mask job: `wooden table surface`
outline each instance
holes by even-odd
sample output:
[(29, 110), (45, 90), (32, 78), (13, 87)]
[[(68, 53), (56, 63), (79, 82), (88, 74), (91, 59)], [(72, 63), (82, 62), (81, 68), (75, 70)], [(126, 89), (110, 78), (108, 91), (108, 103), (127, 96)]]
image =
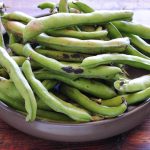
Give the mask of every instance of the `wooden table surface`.
[[(59, 149), (63, 150), (69, 150), (71, 149), (76, 150), (80, 149), (81, 150), (110, 150), (108, 149), (117, 150), (150, 150), (150, 117), (148, 116), (147, 118), (142, 124), (131, 131), (125, 133), (105, 140), (101, 140), (92, 142), (80, 143), (70, 143), (60, 142), (48, 141), (36, 138), (25, 134), (11, 127), (5, 123), (1, 120), (0, 121), (0, 150), (55, 150)], [(135, 19), (137, 21), (143, 22), (149, 24), (150, 24), (150, 11), (149, 9), (150, 5), (150, 1), (146, 0), (140, 1), (142, 0), (135, 1), (133, 2), (129, 0), (124, 0), (122, 4), (117, 0), (111, 1), (105, 0), (105, 2), (102, 1), (104, 0), (95, 0), (89, 1), (91, 0), (87, 0), (85, 1), (94, 7), (94, 8), (99, 9), (132, 9), (136, 12)], [(36, 5), (43, 0), (31, 0), (30, 2), (25, 0), (20, 0), (16, 2), (16, 0), (5, 0), (6, 5), (9, 6), (8, 12), (9, 11), (10, 12), (14, 10), (21, 10), (31, 15), (41, 14), (41, 10), (36, 9)], [(47, 12), (47, 10), (42, 12), (43, 13)], [(99, 5), (95, 5), (95, 3), (98, 4), (99, 2)], [(103, 4), (103, 8), (102, 6), (101, 4)]]

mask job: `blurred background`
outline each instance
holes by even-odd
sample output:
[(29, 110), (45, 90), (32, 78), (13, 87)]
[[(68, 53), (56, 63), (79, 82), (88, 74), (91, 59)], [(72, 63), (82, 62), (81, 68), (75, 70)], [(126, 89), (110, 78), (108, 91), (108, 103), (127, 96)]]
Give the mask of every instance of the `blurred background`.
[[(134, 16), (134, 20), (137, 22), (142, 22), (142, 23), (150, 25), (150, 0), (80, 0), (84, 2), (85, 2), (95, 9), (98, 10), (118, 10), (127, 9), (132, 10), (135, 12)], [(34, 16), (42, 13), (43, 14), (47, 12), (48, 12), (48, 10), (40, 11), (36, 6), (41, 2), (47, 1), (58, 2), (58, 0), (0, 0), (3, 2), (9, 7), (7, 10), (9, 12), (17, 10), (23, 11), (29, 14)]]

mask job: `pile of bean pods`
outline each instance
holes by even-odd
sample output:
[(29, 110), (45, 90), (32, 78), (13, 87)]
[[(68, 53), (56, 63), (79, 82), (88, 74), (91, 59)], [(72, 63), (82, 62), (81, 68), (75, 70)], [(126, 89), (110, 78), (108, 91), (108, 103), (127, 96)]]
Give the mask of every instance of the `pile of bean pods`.
[[(27, 121), (33, 121), (36, 119), (44, 119), (52, 121), (75, 122), (88, 122), (117, 117), (125, 113), (130, 105), (134, 105), (150, 98), (150, 46), (147, 42), (150, 38), (150, 27), (132, 22), (133, 11), (96, 11), (86, 4), (80, 1), (74, 1), (60, 0), (59, 3), (45, 2), (38, 5), (39, 9), (49, 9), (49, 14), (38, 18), (32, 17), (22, 12), (5, 13), (1, 11), (1, 21), (9, 37), (9, 42), (5, 48), (2, 32), (1, 31), (0, 38), (0, 100), (17, 111), (25, 115)], [(137, 78), (131, 79), (129, 75), (125, 70), (126, 65), (143, 70), (147, 70), (147, 73)]]

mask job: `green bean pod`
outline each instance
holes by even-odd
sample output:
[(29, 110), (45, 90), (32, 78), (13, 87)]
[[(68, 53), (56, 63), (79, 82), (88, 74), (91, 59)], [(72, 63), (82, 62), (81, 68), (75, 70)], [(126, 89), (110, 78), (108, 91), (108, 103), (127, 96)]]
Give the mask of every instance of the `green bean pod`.
[[(66, 115), (55, 112), (47, 111), (39, 109), (37, 110), (37, 114), (36, 118), (38, 119), (52, 121), (58, 121), (63, 122), (61, 121), (65, 122), (63, 121), (73, 122), (73, 120), (66, 116)], [(25, 111), (26, 111), (24, 107), (24, 104), (22, 102), (12, 98), (13, 97), (6, 96), (4, 93), (0, 92), (0, 101), (4, 102), (7, 105), (18, 111), (20, 111), (26, 114)]]
[[(79, 62), (80, 62), (85, 58), (91, 55), (86, 54), (72, 53), (68, 52), (64, 52), (58, 51), (48, 49), (38, 48), (34, 49), (37, 51), (35, 52), (37, 52), (48, 57), (49, 57), (59, 60), (64, 61)], [(13, 43), (15, 44), (12, 44), (9, 46), (14, 53), (20, 56), (23, 56), (23, 49), (24, 45), (17, 43)]]
[(33, 73), (32, 72), (31, 66), (29, 61), (27, 60), (26, 60), (22, 67), (23, 71), (25, 75), (28, 80), (28, 81), (31, 85), (34, 91), (38, 96), (39, 97), (51, 108), (57, 112), (60, 112), (65, 114), (75, 120), (80, 121), (86, 122), (91, 120), (91, 116), (85, 111), (76, 107), (71, 104), (64, 101), (60, 99), (51, 93), (49, 93), (45, 87), (44, 87), (40, 81), (35, 78)]
[(47, 8), (52, 10), (55, 9), (56, 5), (56, 3), (50, 2), (42, 2), (44, 3), (40, 3), (37, 7), (43, 10), (43, 9), (47, 9)]
[(122, 103), (122, 99), (125, 99), (128, 105), (133, 105), (137, 103), (141, 102), (150, 98), (150, 87), (146, 89), (142, 91), (141, 91), (131, 94), (122, 95), (115, 97), (111, 99), (105, 100), (102, 101), (102, 105), (111, 106), (117, 106), (121, 104)]
[(9, 34), (9, 45), (13, 44), (14, 43), (18, 42), (17, 39), (17, 38), (14, 34), (10, 33), (12, 34)]
[(128, 106), (124, 103), (119, 106), (115, 107), (109, 107), (101, 105), (100, 105), (97, 103), (91, 100), (85, 95), (81, 93), (78, 89), (65, 85), (64, 85), (62, 86), (61, 87), (61, 92), (71, 99), (75, 101), (85, 108), (90, 111), (101, 115), (105, 117), (105, 116), (110, 117), (114, 117), (118, 116), (122, 114), (126, 111), (127, 107)]
[(100, 65), (109, 64), (113, 62), (114, 63), (122, 64), (126, 64), (134, 67), (143, 69), (150, 70), (150, 60), (148, 59), (143, 58), (136, 56), (129, 55), (123, 54), (100, 54), (102, 55), (93, 56), (85, 58), (81, 64), (81, 66), (88, 68), (92, 68), (97, 66)]
[(114, 39), (109, 41), (97, 40), (82, 40), (74, 38), (60, 37), (54, 37), (48, 36), (44, 34), (43, 34), (36, 37), (36, 41), (42, 45), (47, 46), (45, 47), (53, 48), (59, 51), (76, 52), (90, 54), (111, 53), (121, 52), (125, 51), (130, 42), (128, 38), (122, 38)]
[[(6, 94), (4, 95), (11, 98), (14, 100), (18, 101), (18, 103), (20, 103), (24, 104), (23, 98), (16, 88), (13, 82), (13, 81), (6, 79), (2, 77), (0, 77), (0, 89), (1, 93), (2, 93)], [(55, 80), (44, 80), (42, 83), (45, 87), (47, 90), (51, 90), (55, 85), (58, 82)], [(36, 96), (37, 105), (38, 109), (50, 110), (50, 109), (42, 100), (37, 97)]]
[(114, 82), (114, 86), (118, 91), (128, 93), (132, 92), (136, 92), (141, 91), (149, 87), (150, 87), (150, 75), (145, 75), (131, 80), (129, 79), (121, 79)]
[(25, 57), (21, 56), (11, 56), (12, 60), (13, 59), (20, 67), (26, 59)]
[(74, 62), (82, 62), (83, 59), (91, 55), (78, 53), (64, 52), (58, 51), (47, 49), (49, 50), (43, 49), (35, 49), (38, 53), (48, 57), (53, 58), (57, 60), (63, 61)]
[(16, 55), (23, 56), (23, 49), (24, 45), (19, 43), (12, 43), (14, 44), (10, 44), (9, 47)]
[(3, 18), (8, 20), (19, 21), (25, 23), (27, 23), (32, 20), (35, 19), (35, 18), (22, 12), (18, 11), (14, 11), (14, 12), (6, 14), (3, 15)]
[(26, 110), (28, 113), (26, 120), (28, 121), (32, 121), (36, 118), (36, 114), (37, 106), (34, 94), (30, 86), (25, 78), (22, 73), (20, 69), (16, 63), (8, 54), (5, 49), (1, 48), (0, 49), (0, 63), (7, 71), (10, 77), (10, 78), (14, 83), (20, 94), (21, 94), (25, 101), (25, 106)]
[(125, 34), (127, 33), (123, 34), (124, 35), (125, 35), (129, 37), (131, 42), (135, 47), (139, 49), (139, 51), (146, 55), (150, 57), (150, 44), (149, 44), (141, 38), (139, 36), (131, 34)]
[(36, 78), (41, 80), (42, 79), (55, 79), (63, 82), (80, 90), (87, 93), (99, 98), (108, 99), (108, 98), (113, 97), (116, 95), (115, 91), (106, 85), (102, 83), (91, 79), (91, 80), (83, 78), (79, 78), (75, 80), (72, 80), (66, 77), (54, 74), (50, 73), (52, 72), (46, 71), (36, 71), (38, 72), (34, 72)]
[(114, 21), (113, 23), (117, 28), (119, 30), (123, 32), (137, 35), (145, 39), (150, 39), (150, 33), (149, 35), (150, 31), (150, 26), (148, 26), (144, 25), (131, 22), (121, 21)]
[(100, 66), (93, 68), (84, 68), (80, 67), (80, 63), (66, 62), (60, 62), (65, 65), (74, 67), (75, 68), (81, 68), (85, 71), (84, 72), (83, 74), (79, 74), (78, 77), (89, 78), (98, 78), (107, 80), (112, 79), (112, 80), (117, 79), (117, 76), (119, 76), (123, 74), (122, 70), (118, 67), (114, 66)]
[(122, 35), (121, 34), (118, 30), (113, 24), (114, 23), (109, 22), (111, 23), (107, 23), (106, 26), (107, 31), (108, 29), (108, 36), (112, 39), (118, 38), (122, 38)]
[[(124, 51), (129, 44), (129, 39), (127, 38), (120, 38), (108, 41), (98, 40), (82, 40), (74, 38), (60, 37), (56, 37), (48, 36), (45, 34), (41, 34), (34, 39), (34, 42), (36, 42), (47, 47), (56, 49), (59, 51), (77, 52), (91, 54), (107, 53), (112, 52), (110, 53), (120, 52)], [(25, 25), (22, 24), (18, 22), (10, 21), (6, 21), (6, 19), (3, 23), (6, 29), (19, 36), (22, 36), (22, 32), (23, 32)]]
[(6, 95), (6, 92), (4, 92), (0, 91), (0, 101), (4, 102), (5, 104), (17, 110), (24, 111), (25, 112), (26, 111), (23, 103), (22, 102), (12, 98), (13, 97), (8, 97), (10, 96)]
[(78, 9), (82, 12), (86, 13), (90, 13), (94, 11), (94, 9), (90, 7), (86, 4), (80, 1), (73, 1), (73, 3), (76, 7), (77, 6)]
[(0, 77), (0, 90), (3, 94), (4, 92), (6, 96), (11, 97), (14, 99), (21, 101), (23, 100), (22, 96), (18, 91), (15, 86), (12, 80), (8, 80), (2, 77)]
[(133, 13), (130, 11), (95, 11), (95, 12), (84, 14), (76, 14), (70, 13), (72, 14), (66, 13), (60, 13), (45, 17), (43, 17), (36, 19), (30, 21), (25, 28), (25, 29), (23, 32), (23, 37), (24, 41), (28, 41), (32, 39), (41, 33), (42, 33), (48, 30), (49, 29), (57, 29), (75, 25), (87, 24), (103, 24), (111, 21), (118, 20), (125, 20), (131, 18), (132, 18)]
[(102, 39), (106, 37), (107, 37), (108, 32), (106, 30), (98, 31), (89, 32), (81, 31), (79, 33), (79, 31), (64, 29), (59, 30), (61, 29), (57, 30), (51, 30), (53, 31), (48, 30), (46, 33), (49, 35), (59, 37), (59, 36), (66, 37), (70, 37), (82, 39), (84, 40), (89, 39)]
[[(106, 26), (107, 29), (109, 34), (108, 35), (109, 37), (113, 39), (116, 38), (122, 38), (122, 35), (119, 31), (113, 24), (114, 23), (108, 23)], [(150, 58), (140, 52), (135, 48), (131, 45), (128, 45), (125, 51), (126, 54), (137, 56), (148, 59)]]
[[(110, 22), (106, 24), (106, 27), (108, 31), (108, 36), (112, 39), (118, 38), (122, 38), (122, 35), (114, 25), (112, 22)], [(130, 54), (128, 55), (133, 55), (148, 59), (149, 59), (149, 58), (141, 53), (132, 46), (131, 45), (127, 45), (129, 46), (127, 47), (125, 53)], [(86, 9), (86, 6), (85, 8), (83, 4), (83, 6), (81, 5), (79, 10), (83, 11), (84, 13), (88, 13), (93, 10), (94, 12), (93, 8), (92, 8), (89, 6), (88, 5), (89, 9)]]
[(69, 10), (68, 6), (69, 8), (68, 4), (68, 0), (60, 0), (58, 5), (59, 9), (59, 13), (65, 13), (69, 12)]
[[(40, 54), (39, 54), (33, 50), (30, 46), (31, 45), (27, 45), (29, 44), (25, 45), (23, 52), (26, 57), (30, 57), (33, 60), (37, 62), (54, 73), (55, 72), (57, 74), (61, 74), (66, 76), (70, 78), (76, 78), (80, 77), (91, 78), (104, 78), (104, 79), (109, 78), (113, 78), (117, 75), (116, 74), (123, 72), (118, 68), (112, 68), (114, 69), (113, 71), (111, 67), (102, 67), (98, 68), (88, 69), (78, 66), (74, 66), (71, 64), (64, 64), (54, 59), (46, 57)], [(106, 69), (106, 68), (110, 68), (106, 71), (103, 70)], [(105, 71), (103, 73), (102, 70)], [(108, 71), (112, 70), (111, 71), (111, 72)]]

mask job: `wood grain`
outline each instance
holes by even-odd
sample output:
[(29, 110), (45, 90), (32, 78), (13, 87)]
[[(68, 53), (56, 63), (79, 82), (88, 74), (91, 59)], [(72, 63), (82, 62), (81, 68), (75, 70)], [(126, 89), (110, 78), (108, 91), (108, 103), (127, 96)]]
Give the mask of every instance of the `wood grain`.
[[(1, 120), (0, 121), (0, 150), (59, 150), (57, 149), (64, 150), (150, 150), (150, 117), (148, 117), (143, 123), (143, 124), (128, 132), (115, 137), (104, 140), (82, 143), (69, 143), (49, 141), (44, 140), (29, 136), (11, 127), (5, 123)], [(100, 9), (134, 9), (136, 16), (135, 14), (135, 19), (136, 21), (145, 23), (150, 24), (150, 1), (146, 0), (131, 1), (129, 0), (120, 1), (116, 0), (112, 1), (108, 0), (102, 1), (104, 0), (86, 0), (86, 2), (90, 4), (93, 8)], [(20, 10), (34, 16), (34, 15), (41, 14), (40, 10), (36, 8), (37, 4), (43, 1), (44, 0), (32, 0), (28, 1), (24, 0), (20, 0), (16, 2), (16, 0), (5, 0), (6, 5), (9, 6), (8, 11), (10, 12), (16, 10)], [(48, 10), (46, 10), (42, 12), (43, 13), (48, 12)]]

